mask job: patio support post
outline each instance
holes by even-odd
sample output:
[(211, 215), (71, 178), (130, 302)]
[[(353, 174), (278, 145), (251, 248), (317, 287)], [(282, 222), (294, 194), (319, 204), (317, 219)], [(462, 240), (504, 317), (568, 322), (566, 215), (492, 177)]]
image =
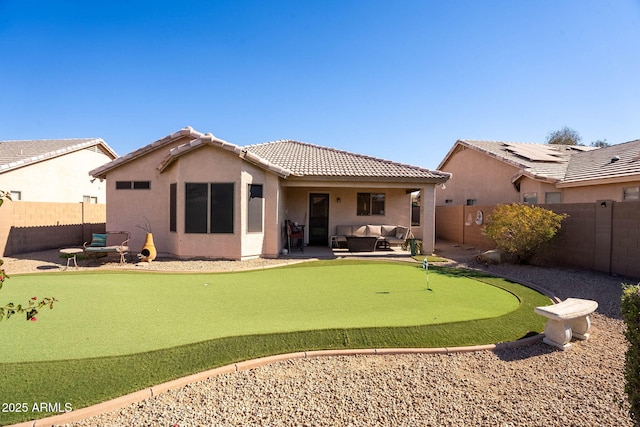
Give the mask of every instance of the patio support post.
[(433, 253), (435, 249), (435, 184), (420, 189), (421, 197), (421, 210), (422, 240), (422, 254), (426, 254), (428, 255)]

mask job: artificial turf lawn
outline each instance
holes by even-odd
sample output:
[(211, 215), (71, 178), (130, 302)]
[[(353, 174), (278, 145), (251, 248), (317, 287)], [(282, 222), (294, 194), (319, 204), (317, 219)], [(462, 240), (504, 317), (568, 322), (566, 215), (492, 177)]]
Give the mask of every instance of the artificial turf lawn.
[(2, 324), (3, 339), (16, 344), (10, 347), (0, 346), (0, 361), (9, 362), (60, 360), (132, 354), (225, 337), (342, 328), (393, 327), (446, 323), (501, 316), (519, 307), (519, 300), (512, 294), (466, 277), (455, 277), (432, 270), (429, 277), (430, 291), (426, 291), (426, 273), (417, 264), (376, 262), (352, 264), (304, 264), (275, 269), (223, 274), (181, 274), (114, 272), (21, 275), (11, 279), (2, 297), (17, 301), (28, 300), (30, 296), (54, 295), (59, 301), (54, 311), (41, 310), (36, 323), (12, 321)]
[[(545, 321), (533, 313), (533, 307), (548, 304), (550, 300), (535, 291), (500, 279), (457, 270), (435, 268), (429, 274), (431, 291), (426, 291), (425, 273), (416, 264), (345, 262), (332, 261), (304, 264), (282, 268), (230, 274), (138, 274), (124, 273), (23, 275), (12, 278), (3, 289), (2, 298), (18, 299), (18, 294), (3, 291), (20, 287), (26, 299), (36, 289), (61, 300), (53, 312), (43, 311), (35, 323), (15, 319), (1, 323), (4, 341), (2, 361), (21, 353), (27, 359), (47, 357), (58, 359), (65, 353), (87, 354), (115, 347), (119, 356), (86, 358), (72, 360), (0, 363), (0, 373), (6, 380), (0, 384), (0, 394), (18, 402), (70, 402), (74, 408), (79, 408), (181, 376), (249, 358), (294, 351), (333, 348), (434, 347), (493, 343), (517, 339), (531, 331), (540, 332)], [(83, 329), (86, 321), (94, 332), (76, 345), (65, 337)], [(0, 422), (14, 422), (46, 415), (45, 414), (0, 414)], [(131, 332), (147, 349), (130, 355), (134, 341), (125, 339)], [(114, 342), (110, 331), (117, 331), (129, 346), (126, 351)], [(22, 331), (37, 331), (28, 338), (4, 337), (5, 330), (11, 334)], [(470, 313), (463, 306), (474, 306), (472, 318), (484, 319), (463, 321)], [(118, 285), (119, 279), (134, 277), (135, 281), (126, 285)], [(63, 332), (45, 325), (52, 324), (65, 325)], [(475, 289), (493, 297), (487, 299), (477, 295)], [(233, 332), (223, 333), (222, 324)], [(239, 318), (249, 326), (241, 328)], [(162, 349), (170, 341), (174, 347)], [(132, 289), (135, 297), (124, 291)], [(159, 336), (153, 329), (164, 331)]]

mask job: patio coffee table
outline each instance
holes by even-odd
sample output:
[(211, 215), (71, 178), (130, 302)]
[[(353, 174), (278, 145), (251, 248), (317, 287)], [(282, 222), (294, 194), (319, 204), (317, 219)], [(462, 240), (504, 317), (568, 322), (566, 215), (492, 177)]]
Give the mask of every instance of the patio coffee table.
[(348, 248), (350, 252), (374, 252), (378, 239), (376, 236), (346, 236), (347, 244)]
[(77, 262), (77, 257), (76, 259), (77, 254), (83, 253), (84, 251), (83, 249), (79, 248), (64, 248), (60, 250), (60, 254), (67, 255), (67, 262), (66, 266), (63, 270), (68, 270), (70, 260), (73, 259), (74, 265), (76, 268), (78, 267)]

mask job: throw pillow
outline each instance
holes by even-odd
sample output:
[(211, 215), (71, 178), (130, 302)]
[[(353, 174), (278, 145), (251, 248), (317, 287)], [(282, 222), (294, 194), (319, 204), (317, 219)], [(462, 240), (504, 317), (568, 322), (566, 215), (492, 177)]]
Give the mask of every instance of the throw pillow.
[(106, 246), (107, 234), (105, 234), (93, 233), (92, 241), (90, 245), (92, 247), (104, 247)]

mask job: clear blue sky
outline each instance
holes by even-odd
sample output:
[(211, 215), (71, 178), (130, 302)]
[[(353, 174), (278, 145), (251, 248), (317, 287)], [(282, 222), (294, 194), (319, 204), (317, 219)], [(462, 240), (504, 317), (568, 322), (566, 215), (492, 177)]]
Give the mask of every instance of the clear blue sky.
[(640, 138), (640, 1), (625, 0), (445, 1), (310, 0), (272, 1), (260, 0), (160, 1), (0, 0), (0, 140), (49, 138), (102, 137), (120, 156), (188, 125), (241, 146), (289, 138), (435, 169), (457, 139), (485, 139), (544, 143), (548, 133), (567, 125), (581, 133), (585, 145), (600, 139), (618, 143)]

